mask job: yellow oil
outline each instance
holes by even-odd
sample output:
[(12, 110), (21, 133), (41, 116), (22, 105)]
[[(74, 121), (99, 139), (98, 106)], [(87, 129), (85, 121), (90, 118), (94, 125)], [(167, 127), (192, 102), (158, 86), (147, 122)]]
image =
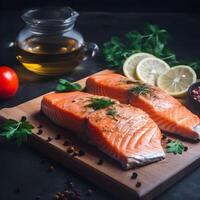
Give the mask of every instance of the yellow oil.
[(84, 57), (84, 50), (82, 46), (78, 41), (71, 38), (65, 37), (59, 37), (51, 36), (53, 37), (47, 36), (39, 36), (35, 37), (29, 38), (21, 43), (17, 43), (17, 55), (16, 57), (21, 64), (27, 69), (35, 73), (42, 75), (57, 75), (69, 72), (73, 70), (76, 66), (80, 64)]

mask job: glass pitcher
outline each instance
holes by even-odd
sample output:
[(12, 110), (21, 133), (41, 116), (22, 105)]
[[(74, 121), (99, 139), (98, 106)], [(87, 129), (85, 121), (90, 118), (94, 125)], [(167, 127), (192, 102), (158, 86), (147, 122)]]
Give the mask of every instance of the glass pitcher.
[(68, 7), (51, 7), (47, 8), (34, 9), (29, 10), (22, 15), (22, 19), (26, 22), (26, 26), (24, 29), (20, 31), (16, 41), (17, 53), (16, 57), (21, 64), (27, 69), (35, 73), (42, 75), (57, 75), (69, 72), (73, 70), (77, 66), (84, 60), (88, 57), (93, 57), (98, 50), (98, 46), (93, 43), (86, 43), (80, 33), (74, 29), (74, 25), (77, 18), (79, 14)]

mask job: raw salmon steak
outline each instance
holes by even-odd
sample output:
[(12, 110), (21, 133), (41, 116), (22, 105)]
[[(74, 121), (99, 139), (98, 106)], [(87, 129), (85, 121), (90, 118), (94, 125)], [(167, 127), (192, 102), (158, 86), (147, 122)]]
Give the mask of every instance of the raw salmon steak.
[(180, 136), (191, 139), (198, 140), (200, 139), (200, 120), (198, 116), (194, 114), (190, 111), (177, 100), (163, 91), (156, 87), (145, 84), (139, 81), (131, 81), (127, 78), (119, 74), (112, 73), (110, 74), (102, 75), (98, 75), (92, 76), (88, 78), (86, 83), (87, 91), (93, 94), (111, 97), (118, 100), (122, 103), (130, 104), (143, 110), (156, 122), (160, 129), (167, 132), (179, 135)]
[[(52, 121), (58, 125), (71, 130), (80, 138), (95, 146), (102, 151), (119, 162), (120, 162), (124, 169), (128, 169), (135, 166), (148, 164), (149, 163), (160, 160), (166, 156), (161, 145), (161, 133), (155, 122), (145, 112), (138, 108), (129, 105), (121, 104), (116, 100), (105, 97), (90, 94), (82, 92), (70, 92), (68, 93), (51, 93), (44, 96), (41, 105), (42, 112)], [(95, 99), (108, 100), (113, 103), (103, 108), (95, 108), (91, 106), (91, 103)]]

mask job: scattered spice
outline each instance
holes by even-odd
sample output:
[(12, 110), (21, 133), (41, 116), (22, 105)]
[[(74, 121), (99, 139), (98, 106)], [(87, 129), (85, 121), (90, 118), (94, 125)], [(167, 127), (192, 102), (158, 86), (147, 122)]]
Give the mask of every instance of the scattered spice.
[(92, 189), (88, 189), (86, 195), (88, 196), (92, 196), (93, 192), (93, 190)]
[(73, 154), (75, 149), (74, 148), (73, 146), (69, 146), (66, 151), (67, 151), (68, 154)]
[(103, 159), (100, 158), (97, 163), (98, 165), (102, 165), (104, 163)]
[(141, 187), (142, 183), (141, 185), (141, 182), (138, 181), (135, 186), (138, 188)]
[(60, 133), (59, 135), (58, 133), (55, 138), (55, 140), (59, 140), (61, 137)]
[(54, 196), (54, 200), (78, 200), (80, 199), (80, 195), (79, 195), (78, 191), (77, 191), (73, 189), (74, 190), (66, 190), (62, 192), (57, 192)]
[(162, 136), (163, 141), (164, 140), (168, 139), (167, 138), (167, 137), (164, 133)]
[(37, 133), (35, 134), (40, 135), (43, 133), (42, 129), (39, 129)]
[(173, 140), (170, 139), (168, 139), (167, 142), (169, 143)]
[(187, 151), (188, 149), (188, 147), (186, 146), (184, 146), (184, 151)]
[(43, 128), (43, 127), (40, 123), (37, 128), (39, 129)]
[(69, 146), (71, 143), (71, 141), (67, 140), (62, 144), (65, 146)]
[(49, 135), (46, 141), (49, 142), (53, 140), (54, 139), (50, 136)]
[(48, 169), (49, 172), (53, 172), (55, 169), (56, 168), (52, 165), (50, 165)]
[(85, 151), (81, 150), (79, 150), (78, 155), (79, 156), (84, 156), (85, 155)]
[(131, 178), (132, 179), (136, 179), (138, 175), (136, 172), (133, 172)]
[(22, 116), (21, 119), (21, 121), (26, 121), (27, 119), (27, 117), (26, 116)]

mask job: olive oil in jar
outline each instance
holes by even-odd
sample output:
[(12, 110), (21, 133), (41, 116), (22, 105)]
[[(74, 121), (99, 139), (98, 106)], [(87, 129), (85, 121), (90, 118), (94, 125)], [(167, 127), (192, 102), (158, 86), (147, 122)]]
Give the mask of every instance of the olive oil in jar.
[(83, 46), (77, 40), (70, 38), (66, 37), (44, 36), (34, 36), (27, 39), (20, 43), (17, 43), (17, 55), (16, 57), (21, 64), (26, 68), (31, 71), (41, 75), (57, 75), (69, 72), (73, 70), (76, 66), (80, 64), (83, 59), (85, 55)]

